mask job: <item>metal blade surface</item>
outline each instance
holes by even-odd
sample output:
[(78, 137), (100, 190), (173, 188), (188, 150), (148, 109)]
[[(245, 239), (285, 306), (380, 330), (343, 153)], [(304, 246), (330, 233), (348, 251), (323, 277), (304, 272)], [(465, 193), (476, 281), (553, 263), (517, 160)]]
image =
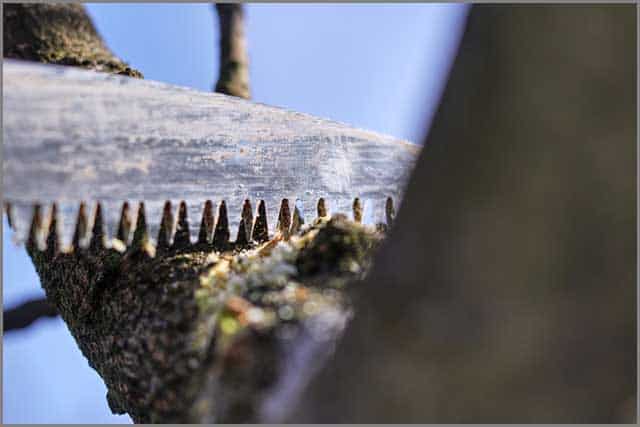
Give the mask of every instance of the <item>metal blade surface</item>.
[[(3, 70), (3, 197), (17, 213), (29, 209), (29, 217), (16, 213), (13, 218), (18, 240), (26, 238), (32, 205), (57, 203), (64, 238), (68, 239), (75, 222), (79, 201), (102, 202), (105, 213), (105, 224), (110, 234), (115, 234), (123, 201), (144, 201), (151, 235), (155, 237), (165, 200), (187, 201), (192, 233), (196, 233), (204, 201), (212, 200), (216, 205), (225, 199), (232, 230), (240, 223), (243, 200), (250, 199), (255, 205), (261, 200), (276, 208), (285, 197), (305, 212), (312, 212), (319, 197), (327, 200), (332, 212), (351, 212), (354, 196), (361, 199), (369, 216), (364, 221), (374, 221), (384, 214), (384, 202), (389, 196), (398, 202), (419, 150), (419, 146), (387, 136), (354, 128), (343, 124), (215, 93), (205, 93), (161, 83), (65, 67), (4, 60)], [(277, 223), (277, 209), (269, 211), (269, 228)]]

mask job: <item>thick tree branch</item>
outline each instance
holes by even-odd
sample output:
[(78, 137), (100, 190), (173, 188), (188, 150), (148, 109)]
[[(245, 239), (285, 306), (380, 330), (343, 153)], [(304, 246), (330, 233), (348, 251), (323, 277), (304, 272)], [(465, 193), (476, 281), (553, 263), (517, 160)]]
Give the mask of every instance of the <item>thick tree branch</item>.
[[(381, 236), (378, 232), (347, 220), (344, 216), (318, 218), (312, 229), (300, 230), (287, 242), (281, 234), (259, 246), (256, 241), (229, 242), (229, 230), (216, 226), (211, 242), (203, 241), (196, 245), (184, 245), (186, 227), (175, 234), (172, 245), (159, 246), (152, 252), (148, 243), (144, 214), (139, 213), (133, 241), (125, 252), (102, 247), (101, 221), (97, 215), (89, 248), (83, 248), (76, 244), (72, 252), (56, 252), (56, 233), (49, 233), (45, 252), (38, 249), (33, 238), (28, 241), (27, 248), (48, 298), (56, 306), (89, 363), (106, 382), (109, 406), (116, 413), (128, 413), (137, 422), (174, 422), (197, 423), (228, 422), (258, 422), (279, 417), (298, 396), (297, 392), (325, 359), (349, 316), (349, 300), (343, 291), (345, 284), (360, 279)], [(292, 218), (288, 210), (279, 212), (280, 226), (288, 229)], [(253, 235), (266, 219), (265, 209), (260, 209)], [(186, 207), (177, 222), (186, 224)], [(237, 235), (246, 235), (243, 220)]]
[(58, 315), (57, 311), (45, 298), (30, 300), (12, 309), (5, 310), (3, 316), (3, 328), (4, 332), (20, 329), (27, 327), (42, 317), (54, 317)]
[(220, 64), (218, 81), (215, 87), (215, 91), (221, 93), (248, 99), (250, 98), (249, 81), (249, 63), (244, 25), (244, 5), (239, 3), (228, 4), (218, 3), (215, 6), (219, 18), (220, 38)]
[(96, 30), (83, 5), (74, 3), (31, 3), (27, 4), (5, 3), (3, 7), (3, 57), (56, 64), (77, 66), (103, 72), (126, 75), (134, 77), (143, 77), (140, 72), (131, 68), (110, 51)]

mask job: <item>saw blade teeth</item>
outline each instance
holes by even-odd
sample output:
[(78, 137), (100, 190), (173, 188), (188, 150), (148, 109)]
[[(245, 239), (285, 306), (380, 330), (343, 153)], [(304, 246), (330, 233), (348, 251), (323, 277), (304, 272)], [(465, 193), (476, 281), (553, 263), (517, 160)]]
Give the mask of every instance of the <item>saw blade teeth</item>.
[(246, 223), (244, 219), (241, 219), (238, 227), (238, 231), (236, 239), (235, 244), (240, 247), (247, 245), (249, 243), (249, 239), (247, 237), (247, 228)]
[(218, 216), (213, 237), (212, 242), (213, 246), (217, 249), (222, 249), (227, 247), (229, 241), (230, 235), (228, 218), (227, 213), (226, 203), (223, 199), (220, 203), (218, 210)]
[(391, 197), (387, 197), (385, 205), (385, 210), (386, 222), (388, 227), (392, 227), (395, 217), (395, 210), (393, 202), (393, 200)]
[(93, 252), (97, 252), (105, 247), (106, 238), (105, 231), (105, 226), (104, 222), (102, 204), (97, 201), (95, 210), (94, 219), (89, 246), (89, 250)]
[(33, 249), (42, 251), (44, 249), (44, 245), (41, 238), (42, 232), (42, 224), (41, 205), (36, 203), (33, 207), (33, 212), (31, 224), (29, 231), (27, 243), (27, 247)]
[(174, 219), (172, 209), (172, 202), (168, 200), (164, 203), (160, 225), (157, 238), (157, 250), (164, 251), (168, 250), (171, 246), (171, 240), (173, 235), (174, 223)]
[[(139, 202), (137, 209), (131, 200), (118, 203), (108, 200), (95, 203), (93, 216), (88, 214), (90, 207), (86, 202), (80, 202), (77, 208), (71, 202), (26, 204), (23, 212), (18, 210), (22, 204), (5, 202), (4, 209), (12, 216), (13, 236), (17, 243), (28, 243), (30, 247), (44, 250), (53, 255), (71, 250), (77, 251), (88, 250), (93, 254), (105, 248), (113, 248), (122, 252), (143, 249), (148, 254), (179, 249), (194, 248), (219, 251), (245, 247), (254, 243), (264, 243), (275, 234), (286, 239), (303, 229), (305, 223), (304, 198), (282, 198), (278, 209), (267, 210), (266, 201), (261, 198), (255, 206), (249, 198), (232, 201), (241, 209), (234, 210), (227, 200), (221, 200), (216, 208), (211, 199), (202, 203), (187, 199), (180, 201), (174, 213), (172, 201), (150, 200), (151, 208), (146, 202)], [(396, 209), (393, 197), (370, 198), (366, 194), (353, 198), (331, 198), (331, 205), (336, 204), (336, 213), (350, 213), (354, 221), (381, 231), (387, 231), (395, 222)], [(327, 218), (330, 214), (326, 198), (319, 198), (313, 205), (319, 218)], [(150, 209), (156, 217), (161, 215), (159, 222), (147, 223), (146, 216)], [(199, 230), (188, 222), (190, 218), (201, 218)], [(149, 235), (151, 229), (158, 237), (157, 243)], [(21, 225), (16, 225), (16, 213), (20, 214)], [(76, 222), (65, 219), (74, 217), (75, 208), (77, 212)], [(17, 239), (18, 229), (22, 230), (22, 237)], [(112, 239), (110, 230), (118, 229)], [(273, 220), (276, 228), (268, 229)], [(232, 242), (232, 229), (237, 231)], [(65, 236), (74, 236), (69, 240), (64, 240)]]
[(276, 231), (282, 234), (286, 238), (288, 237), (289, 231), (291, 224), (291, 214), (289, 206), (289, 202), (287, 198), (282, 199), (280, 208), (276, 227)]
[(266, 242), (269, 239), (268, 234), (268, 227), (266, 209), (264, 200), (260, 200), (258, 205), (256, 219), (253, 226), (251, 238), (254, 241), (260, 243)]
[(53, 203), (51, 207), (50, 217), (47, 237), (46, 240), (46, 248), (47, 252), (50, 256), (59, 253), (61, 247), (60, 240), (60, 235), (58, 229), (58, 207), (56, 203)]
[(241, 214), (241, 219), (238, 228), (238, 233), (236, 239), (236, 245), (241, 246), (245, 246), (250, 242), (251, 238), (251, 233), (253, 222), (253, 214), (251, 205), (249, 200), (247, 198), (243, 203)]
[(121, 213), (117, 231), (116, 238), (121, 241), (124, 245), (128, 244), (131, 231), (132, 222), (130, 216), (130, 209), (129, 204), (126, 200), (122, 205)]
[(198, 240), (197, 239), (198, 244), (208, 244), (211, 240), (213, 232), (214, 222), (213, 208), (213, 204), (211, 200), (206, 200), (203, 212), (199, 231)]
[(298, 232), (301, 228), (304, 223), (304, 219), (299, 207), (296, 205), (294, 208), (294, 212), (291, 226), (290, 230), (290, 234), (293, 234)]
[(356, 197), (353, 202), (352, 211), (353, 209), (353, 220), (358, 223), (362, 223), (363, 215), (363, 209), (362, 204), (359, 198), (357, 197)]
[(72, 244), (73, 248), (77, 251), (82, 250), (85, 246), (88, 227), (88, 222), (86, 212), (86, 204), (82, 201), (79, 206), (77, 217), (76, 226), (74, 231), (74, 235), (72, 240)]
[(253, 227), (253, 211), (251, 203), (249, 199), (245, 199), (243, 204), (241, 216), (245, 226), (246, 236), (247, 240), (251, 240), (251, 231)]
[(326, 217), (328, 214), (325, 200), (324, 198), (320, 198), (317, 203), (317, 217), (320, 218)]
[(190, 244), (190, 235), (188, 217), (186, 201), (181, 201), (179, 205), (178, 212), (178, 219), (174, 236), (172, 248), (177, 249), (182, 249), (188, 247)]
[(5, 201), (4, 205), (4, 209), (6, 214), (8, 226), (13, 229), (14, 225), (12, 207), (11, 203)]
[(138, 211), (135, 230), (131, 245), (131, 251), (140, 251), (144, 250), (147, 245), (149, 241), (147, 226), (146, 222), (145, 207), (144, 202), (139, 202)]

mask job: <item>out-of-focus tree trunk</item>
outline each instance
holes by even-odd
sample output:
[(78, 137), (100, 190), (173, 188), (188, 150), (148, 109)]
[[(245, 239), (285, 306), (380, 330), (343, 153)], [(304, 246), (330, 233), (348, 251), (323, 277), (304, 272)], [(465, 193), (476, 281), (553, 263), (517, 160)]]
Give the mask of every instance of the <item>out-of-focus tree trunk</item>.
[(249, 75), (247, 47), (244, 25), (244, 5), (237, 3), (230, 4), (222, 3), (217, 3), (215, 6), (219, 19), (220, 31), (220, 59), (219, 78), (215, 88), (216, 92), (248, 99), (250, 98), (249, 81)]
[(635, 422), (637, 359), (636, 336), (636, 9), (633, 5), (543, 6), (480, 6), (474, 6), (441, 104), (398, 215), (396, 225), (361, 292), (355, 318), (341, 342), (334, 360), (319, 376), (292, 420), (298, 421), (347, 422)]
[(99, 71), (138, 77), (143, 77), (140, 72), (131, 68), (110, 51), (96, 30), (83, 5), (72, 3), (57, 4), (41, 3), (17, 4), (9, 3), (3, 5), (3, 57), (63, 65), (78, 66)]

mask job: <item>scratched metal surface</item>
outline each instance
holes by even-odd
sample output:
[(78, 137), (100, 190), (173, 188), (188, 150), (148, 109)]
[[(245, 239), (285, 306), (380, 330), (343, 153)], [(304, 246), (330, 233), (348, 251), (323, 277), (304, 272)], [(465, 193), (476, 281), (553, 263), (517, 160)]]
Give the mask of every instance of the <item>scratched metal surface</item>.
[(144, 200), (151, 234), (155, 237), (164, 200), (188, 201), (192, 234), (197, 233), (203, 202), (209, 198), (215, 203), (226, 199), (232, 231), (239, 222), (242, 200), (249, 198), (256, 205), (261, 198), (267, 203), (270, 230), (275, 226), (278, 207), (282, 198), (287, 198), (303, 209), (306, 221), (312, 219), (318, 197), (326, 198), (331, 212), (349, 212), (354, 196), (364, 201), (365, 221), (371, 222), (383, 219), (385, 198), (389, 196), (399, 203), (403, 187), (413, 166), (419, 147), (401, 140), (300, 113), (213, 93), (205, 93), (161, 83), (98, 73), (73, 68), (5, 60), (3, 65), (3, 198), (12, 203), (17, 240), (24, 240), (31, 219), (31, 204), (56, 201), (62, 214), (63, 239), (68, 242), (71, 238), (79, 201), (101, 201), (106, 211), (108, 232), (115, 233), (122, 201)]

